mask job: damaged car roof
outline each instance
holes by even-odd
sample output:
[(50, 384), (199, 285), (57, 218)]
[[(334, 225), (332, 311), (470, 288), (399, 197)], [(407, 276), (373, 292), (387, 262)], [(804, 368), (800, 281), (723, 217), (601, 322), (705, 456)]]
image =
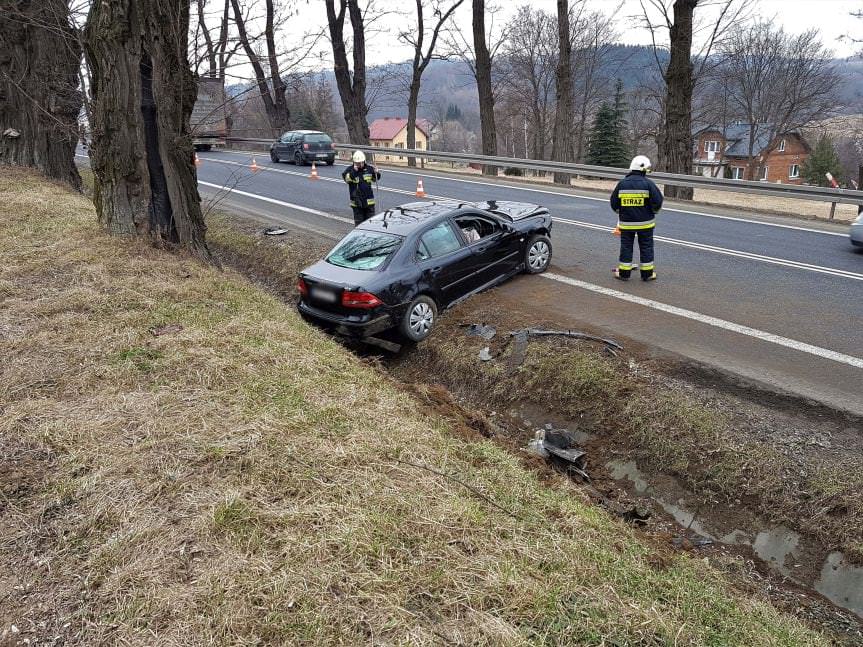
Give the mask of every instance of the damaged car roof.
[(536, 204), (508, 201), (459, 202), (453, 201), (432, 201), (407, 203), (377, 214), (359, 226), (363, 229), (370, 229), (378, 231), (387, 231), (404, 235), (409, 233), (430, 219), (441, 216), (457, 215), (461, 212), (475, 210), (488, 212), (506, 220), (515, 221), (534, 216), (545, 215), (549, 212), (545, 207)]

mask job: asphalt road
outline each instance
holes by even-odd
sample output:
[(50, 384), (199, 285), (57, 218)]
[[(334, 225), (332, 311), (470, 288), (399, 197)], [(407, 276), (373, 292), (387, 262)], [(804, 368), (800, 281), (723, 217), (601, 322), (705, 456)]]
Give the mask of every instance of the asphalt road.
[[(546, 276), (519, 278), (500, 288), (504, 296), (536, 308), (539, 316), (591, 326), (665, 352), (710, 365), (776, 390), (789, 391), (863, 416), (863, 255), (849, 245), (846, 226), (710, 208), (669, 205), (659, 214), (657, 253), (658, 282), (618, 282), (611, 277), (611, 270), (616, 264), (618, 239), (610, 233), (617, 220), (604, 195), (480, 178), (458, 178), (439, 173), (384, 168), (378, 194), (379, 210), (415, 200), (416, 180), (421, 176), (429, 199), (477, 201), (492, 199), (534, 202), (547, 206), (555, 217), (553, 266)], [(319, 181), (308, 179), (310, 168), (272, 163), (266, 154), (254, 155), (260, 172), (250, 171), (250, 153), (217, 151), (200, 154), (198, 173), (203, 200), (229, 206), (271, 222), (297, 225), (337, 238), (353, 226), (345, 186), (339, 176), (343, 166), (318, 166)]]

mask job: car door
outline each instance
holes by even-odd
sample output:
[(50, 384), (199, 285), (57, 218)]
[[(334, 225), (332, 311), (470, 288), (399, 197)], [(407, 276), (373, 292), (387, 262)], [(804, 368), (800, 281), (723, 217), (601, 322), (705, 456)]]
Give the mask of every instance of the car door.
[(275, 146), (275, 150), (282, 160), (287, 159), (287, 143), (290, 136), (290, 132), (285, 132), (281, 137)]
[(478, 284), (483, 285), (513, 272), (521, 261), (521, 247), (520, 236), (511, 225), (487, 214), (468, 212), (455, 218), (456, 224), (467, 236), (472, 228), (479, 235), (479, 239), (469, 243), (469, 247), (475, 256), (476, 271), (479, 275)]
[(474, 253), (466, 247), (450, 222), (445, 221), (428, 229), (419, 236), (417, 242), (416, 259), (423, 281), (429, 284), (441, 298), (440, 306), (445, 307), (474, 290), (478, 286), (474, 263)]

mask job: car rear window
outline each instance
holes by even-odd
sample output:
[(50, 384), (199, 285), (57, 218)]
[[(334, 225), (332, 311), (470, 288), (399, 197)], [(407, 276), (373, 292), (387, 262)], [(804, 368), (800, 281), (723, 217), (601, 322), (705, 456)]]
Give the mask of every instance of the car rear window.
[(328, 135), (324, 134), (306, 134), (304, 140), (305, 142), (310, 143), (330, 143), (332, 140)]
[(343, 239), (325, 259), (329, 263), (341, 267), (363, 270), (372, 270), (381, 266), (399, 247), (402, 241), (400, 237), (384, 233), (355, 230)]

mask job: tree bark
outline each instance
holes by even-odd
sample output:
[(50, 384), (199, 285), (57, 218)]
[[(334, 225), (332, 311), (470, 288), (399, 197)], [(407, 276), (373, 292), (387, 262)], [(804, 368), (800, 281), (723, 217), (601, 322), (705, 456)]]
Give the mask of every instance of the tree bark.
[(157, 244), (177, 245), (208, 261), (213, 261), (205, 242), (205, 226), (200, 207), (189, 122), (196, 95), (196, 85), (187, 56), (189, 0), (113, 0), (93, 3), (86, 27), (85, 46), (92, 79), (93, 112), (91, 160), (95, 178), (94, 200), (100, 221), (109, 233), (146, 238)]
[[(473, 0), (473, 17), (472, 21), (476, 72), (476, 79), (480, 110), (481, 138), (482, 154), (488, 156), (497, 156), (497, 138), (494, 111), (495, 98), (492, 86), (491, 69), (491, 57), (486, 40), (485, 25), (485, 0)], [(490, 165), (483, 165), (483, 175), (497, 175), (497, 167)]]
[[(566, 162), (571, 161), (570, 127), (572, 122), (573, 91), (572, 86), (570, 22), (569, 17), (569, 0), (557, 0), (557, 18), (559, 49), (559, 57), (556, 73), (556, 108), (554, 124), (554, 136), (552, 144), (552, 160)], [(564, 173), (554, 173), (554, 183), (569, 184), (571, 175)]]
[[(691, 59), (693, 16), (698, 0), (675, 0), (673, 8), (673, 24), (670, 28), (670, 60), (665, 74), (666, 88), (665, 127), (663, 132), (661, 157), (668, 172), (682, 174), (692, 174), (692, 147), (691, 124), (693, 81), (693, 67)], [(690, 200), (693, 196), (693, 188), (666, 185), (665, 192), (667, 197)]]
[(73, 159), (78, 137), (77, 119), (83, 99), (78, 89), (79, 81), (80, 44), (76, 32), (69, 22), (69, 10), (66, 0), (0, 0), (0, 14), (4, 15), (0, 32), (0, 162), (38, 169), (43, 175), (68, 183), (80, 191), (81, 181)]
[[(368, 107), (366, 100), (365, 37), (362, 13), (356, 0), (339, 0), (339, 13), (335, 11), (334, 0), (326, 0), (328, 24), (334, 55), (334, 72), (342, 105), (350, 143), (369, 145), (369, 129), (367, 121)], [(353, 73), (349, 67), (344, 37), (344, 25), (346, 11), (349, 15), (353, 33)]]

